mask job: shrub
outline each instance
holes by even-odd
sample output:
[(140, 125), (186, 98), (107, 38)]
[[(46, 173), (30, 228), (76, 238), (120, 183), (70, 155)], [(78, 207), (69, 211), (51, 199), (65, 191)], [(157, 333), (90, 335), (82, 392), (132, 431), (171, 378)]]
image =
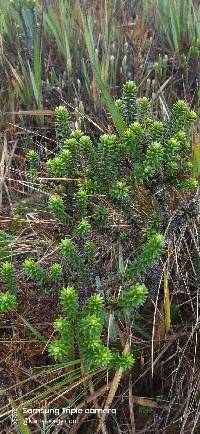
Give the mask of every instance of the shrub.
[(0, 268), (0, 276), (4, 283), (7, 289), (11, 291), (12, 293), (16, 288), (16, 275), (14, 267), (11, 262), (4, 262)]
[(62, 288), (60, 295), (60, 302), (63, 311), (64, 317), (57, 319), (54, 323), (54, 330), (59, 333), (59, 338), (49, 344), (49, 355), (53, 357), (57, 361), (71, 360), (72, 355), (75, 351), (75, 345), (77, 344), (78, 357), (80, 357), (86, 371), (98, 367), (112, 367), (116, 369), (120, 367), (123, 369), (129, 369), (134, 363), (134, 359), (131, 353), (119, 352), (113, 352), (103, 344), (102, 335), (104, 327), (106, 315), (106, 310), (103, 297), (98, 294), (91, 296), (83, 307), (78, 307), (78, 295), (73, 287)]
[(46, 280), (46, 275), (44, 271), (37, 263), (37, 262), (29, 258), (28, 258), (24, 261), (23, 266), (23, 268), (25, 273), (27, 276), (27, 277), (40, 284), (43, 284)]
[(16, 304), (16, 296), (9, 291), (8, 291), (4, 293), (2, 292), (0, 292), (0, 313), (6, 313), (15, 308)]
[[(66, 184), (62, 185), (62, 197), (52, 189), (49, 199), (49, 209), (63, 224), (63, 231), (58, 248), (63, 268), (57, 263), (51, 266), (49, 275), (52, 283), (60, 283), (62, 269), (64, 273), (63, 282), (67, 281), (69, 285), (61, 290), (59, 298), (63, 316), (53, 324), (59, 338), (50, 344), (49, 353), (56, 360), (70, 360), (75, 354), (80, 358), (86, 370), (99, 366), (128, 369), (134, 364), (133, 354), (124, 352), (121, 343), (105, 345), (106, 330), (111, 312), (115, 328), (119, 317), (128, 326), (147, 299), (148, 289), (144, 284), (146, 276), (160, 259), (169, 241), (165, 237), (169, 213), (168, 197), (172, 190), (186, 193), (196, 188), (197, 181), (192, 177), (191, 152), (191, 133), (197, 117), (184, 101), (177, 101), (173, 106), (168, 120), (163, 119), (161, 112), (158, 119), (152, 115), (151, 101), (145, 97), (137, 98), (137, 89), (134, 82), (128, 82), (123, 86), (122, 98), (115, 103), (127, 128), (120, 137), (116, 134), (104, 134), (96, 140), (78, 130), (73, 131), (69, 115), (65, 108), (59, 107), (55, 112), (58, 143), (58, 152), (55, 158), (48, 160), (46, 164), (47, 171), (59, 178), (66, 177)], [(38, 281), (43, 281), (43, 270), (33, 261), (29, 259), (24, 262), (24, 269), (28, 277)], [(79, 289), (90, 295), (86, 302), (79, 298)], [(112, 291), (112, 287), (122, 289), (118, 298)], [(140, 204), (144, 199), (137, 194), (142, 190), (147, 203)], [(101, 294), (91, 295), (91, 290), (101, 289)], [(140, 216), (145, 216), (143, 222)]]

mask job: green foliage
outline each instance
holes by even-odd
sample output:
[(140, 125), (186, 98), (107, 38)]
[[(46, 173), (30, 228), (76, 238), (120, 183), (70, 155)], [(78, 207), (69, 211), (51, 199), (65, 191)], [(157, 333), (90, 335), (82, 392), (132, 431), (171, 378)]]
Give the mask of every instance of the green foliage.
[(100, 318), (94, 314), (90, 314), (92, 315), (88, 315), (81, 319), (79, 327), (80, 327), (80, 334), (81, 344), (86, 350), (92, 350), (95, 346), (96, 342), (99, 342), (102, 331), (102, 323), (101, 318)]
[(183, 181), (179, 182), (178, 186), (183, 190), (185, 191), (190, 190), (188, 191), (195, 189), (197, 189), (198, 185), (199, 185), (197, 180), (193, 178), (190, 178), (190, 179)]
[(65, 206), (63, 200), (60, 196), (56, 195), (51, 195), (49, 199), (49, 208), (51, 212), (55, 214), (55, 215), (61, 222), (66, 223), (68, 222), (68, 219), (65, 210)]
[[(122, 98), (117, 105), (127, 125), (120, 137), (114, 134), (104, 134), (98, 139), (92, 139), (79, 130), (73, 131), (68, 130), (62, 137), (62, 148), (54, 159), (47, 162), (50, 171), (60, 177), (65, 176), (78, 178), (72, 186), (63, 189), (65, 202), (56, 194), (50, 195), (49, 208), (63, 222), (68, 209), (69, 223), (73, 222), (73, 239), (68, 236), (60, 241), (59, 246), (60, 252), (67, 263), (67, 271), (71, 282), (81, 288), (89, 289), (93, 283), (99, 288), (103, 286), (110, 289), (110, 283), (121, 284), (122, 290), (119, 299), (111, 294), (107, 303), (100, 294), (91, 295), (83, 306), (79, 306), (77, 293), (73, 286), (63, 287), (60, 293), (60, 302), (63, 313), (63, 319), (53, 325), (60, 338), (50, 345), (50, 353), (56, 360), (68, 359), (77, 352), (86, 370), (99, 366), (129, 369), (135, 363), (132, 353), (122, 353), (116, 348), (104, 347), (103, 338), (108, 317), (111, 311), (115, 322), (115, 316), (127, 321), (136, 316), (138, 309), (147, 301), (148, 289), (141, 283), (137, 283), (160, 258), (165, 248), (164, 234), (166, 227), (162, 213), (163, 207), (167, 209), (166, 199), (168, 191), (172, 187), (183, 189), (195, 188), (195, 183), (191, 175), (191, 165), (190, 160), (191, 148), (190, 139), (195, 116), (183, 100), (174, 104), (168, 121), (159, 116), (158, 120), (151, 115), (151, 101), (145, 97), (137, 99), (137, 91), (135, 83), (129, 81), (123, 88)], [(146, 215), (146, 226), (142, 227), (134, 212), (134, 202), (136, 195), (136, 186), (145, 190), (155, 205), (155, 210)], [(115, 249), (116, 240), (120, 243), (119, 274), (116, 262), (111, 273), (105, 271), (102, 280), (99, 259), (112, 245)], [(97, 250), (93, 238), (94, 234), (109, 243), (101, 243)], [(138, 228), (136, 248), (131, 243), (134, 238), (134, 222)], [(159, 190), (163, 192), (162, 204), (155, 192)], [(123, 229), (118, 228), (118, 223), (122, 225)], [(65, 339), (66, 346), (62, 345)]]
[[(50, 172), (59, 177), (83, 177), (79, 185), (79, 189), (74, 191), (74, 203), (80, 217), (86, 217), (89, 204), (89, 196), (94, 193), (107, 194), (115, 204), (126, 207), (130, 197), (129, 192), (134, 182), (146, 184), (151, 188), (152, 178), (155, 177), (162, 188), (166, 189), (171, 186), (182, 189), (194, 189), (195, 185), (191, 173), (189, 161), (191, 152), (190, 138), (192, 129), (196, 120), (196, 114), (190, 110), (186, 102), (179, 100), (174, 104), (168, 121), (151, 118), (151, 110), (150, 101), (145, 97), (136, 99), (136, 86), (134, 82), (128, 82), (124, 85), (121, 103), (121, 109), (127, 120), (127, 127), (120, 138), (113, 134), (105, 134), (100, 137), (98, 145), (93, 144), (91, 138), (78, 131), (70, 132), (63, 142), (63, 148), (54, 159), (47, 161), (47, 167)], [(63, 203), (53, 197), (51, 206), (57, 208), (58, 218), (62, 219), (65, 212)], [(127, 171), (127, 162), (129, 166), (129, 171)]]
[(64, 342), (60, 340), (53, 340), (55, 341), (51, 342), (48, 348), (49, 355), (57, 362), (62, 362), (64, 358), (68, 356), (68, 348)]
[(78, 308), (78, 297), (76, 292), (73, 287), (66, 287), (68, 288), (63, 287), (60, 293), (60, 297), (59, 297), (63, 312), (65, 316), (64, 318), (61, 317), (54, 321), (54, 330), (59, 333), (59, 339), (56, 340), (50, 343), (49, 348), (49, 355), (57, 361), (61, 362), (65, 359), (71, 359), (72, 355), (72, 351), (75, 329), (74, 331), (76, 317)]
[(145, 126), (147, 123), (150, 116), (151, 104), (150, 100), (148, 98), (144, 97), (140, 98), (138, 98), (136, 102), (137, 104), (137, 121), (143, 126)]
[(73, 342), (76, 336), (78, 344), (79, 351), (86, 368), (92, 367), (107, 366), (111, 360), (111, 352), (108, 348), (104, 347), (101, 340), (101, 336), (103, 329), (104, 319), (103, 298), (98, 295), (91, 296), (82, 311), (80, 309), (78, 305), (78, 295), (74, 288), (69, 286), (66, 288), (62, 288), (60, 295), (60, 302), (65, 317), (57, 319), (54, 323), (54, 328), (59, 334), (59, 339), (52, 342), (49, 346), (49, 355), (53, 357), (56, 361), (61, 361), (66, 358), (70, 359), (72, 351)]
[(73, 333), (71, 328), (72, 326), (70, 322), (64, 318), (59, 318), (54, 321), (54, 327), (55, 331), (59, 333), (60, 337), (59, 342), (59, 349), (60, 349), (64, 348), (64, 355), (70, 359), (72, 346), (72, 341)]
[(143, 249), (130, 266), (127, 272), (128, 277), (132, 279), (135, 277), (139, 276), (140, 274), (146, 272), (149, 266), (151, 265), (159, 259), (164, 249), (165, 245), (165, 241), (163, 235), (154, 233), (156, 234), (151, 235), (145, 244), (144, 243)]
[(61, 177), (64, 176), (65, 172), (64, 168), (64, 164), (60, 157), (54, 157), (56, 158), (47, 161), (47, 169), (50, 173), (52, 175), (57, 177)]
[(37, 283), (43, 284), (46, 280), (46, 275), (44, 271), (37, 263), (37, 262), (30, 258), (29, 258), (24, 261), (23, 266), (24, 271), (28, 278), (29, 278)]
[(150, 144), (154, 142), (162, 142), (163, 137), (164, 133), (164, 126), (162, 122), (158, 121), (150, 121), (149, 119), (149, 123), (148, 130), (147, 139), (149, 143)]
[(128, 201), (130, 193), (130, 187), (126, 185), (126, 183), (122, 181), (117, 181), (115, 185), (110, 189), (110, 196), (113, 200), (114, 202), (123, 203), (125, 204)]
[(76, 229), (76, 233), (78, 237), (83, 238), (87, 237), (89, 233), (90, 229), (90, 225), (87, 219), (86, 218), (82, 218), (82, 219), (79, 223)]
[(55, 109), (55, 117), (56, 129), (59, 142), (60, 146), (62, 146), (64, 141), (69, 137), (71, 131), (70, 122), (70, 118), (69, 114), (67, 110), (64, 106), (60, 106)]
[(92, 350), (90, 349), (88, 354), (91, 356), (92, 363), (92, 367), (108, 367), (110, 364), (112, 360), (112, 354), (110, 350), (106, 347), (103, 345), (97, 342), (93, 345)]
[[(130, 369), (134, 363), (134, 358), (132, 354), (128, 352), (116, 352), (103, 345), (102, 338), (106, 314), (106, 310), (103, 297), (98, 294), (90, 296), (83, 308), (79, 307), (77, 293), (74, 288), (69, 286), (62, 289), (60, 295), (60, 301), (65, 318), (58, 318), (54, 323), (54, 330), (59, 333), (59, 338), (49, 345), (49, 355), (57, 361), (69, 360), (72, 354), (72, 349), (76, 339), (80, 358), (81, 358), (86, 371), (97, 367), (111, 367), (117, 369), (121, 368), (124, 370)], [(134, 307), (137, 307), (145, 302), (146, 292), (146, 288), (139, 284), (135, 286), (134, 302)], [(127, 302), (126, 309), (132, 309), (133, 303)]]
[(37, 152), (33, 150), (31, 150), (27, 152), (26, 155), (27, 158), (30, 166), (30, 170), (32, 170), (37, 169), (39, 161), (39, 156)]
[[(167, 224), (163, 209), (168, 212), (168, 198), (172, 188), (187, 190), (195, 188), (196, 182), (191, 175), (192, 166), (190, 161), (191, 147), (190, 141), (192, 130), (196, 117), (183, 100), (175, 103), (167, 122), (161, 115), (157, 118), (152, 115), (151, 102), (145, 97), (137, 99), (137, 89), (135, 83), (130, 81), (124, 85), (121, 101), (117, 104), (125, 122), (119, 126), (120, 136), (110, 133), (91, 138), (79, 130), (72, 131), (69, 115), (65, 108), (59, 107), (55, 112), (59, 147), (56, 157), (47, 161), (47, 169), (53, 176), (68, 178), (66, 182), (49, 188), (49, 210), (63, 223), (60, 227), (60, 239), (57, 253), (62, 263), (62, 268), (59, 261), (51, 265), (47, 274), (33, 259), (26, 259), (23, 266), (26, 275), (37, 283), (43, 284), (52, 289), (64, 285), (59, 294), (59, 300), (63, 315), (54, 322), (56, 340), (49, 345), (49, 355), (60, 362), (78, 357), (82, 363), (85, 371), (98, 367), (104, 367), (127, 370), (133, 366), (135, 361), (131, 352), (125, 352), (117, 335), (118, 331), (116, 321), (126, 322), (126, 328), (131, 326), (131, 318), (137, 319), (138, 311), (145, 303), (148, 293), (148, 288), (142, 284), (147, 274), (165, 251), (165, 236)], [(140, 190), (145, 192), (146, 203), (141, 205)], [(111, 326), (115, 331), (116, 337), (115, 341), (109, 338)], [(112, 288), (120, 288), (121, 292), (118, 298)], [(90, 295), (95, 288), (99, 290), (99, 294)], [(115, 111), (114, 118), (120, 120)], [(158, 195), (162, 191), (162, 198)]]
[(146, 156), (144, 163), (144, 176), (154, 176), (156, 173), (159, 167), (161, 167), (162, 161), (163, 163), (164, 151), (163, 146), (158, 142), (153, 142), (148, 146)]
[(127, 125), (131, 125), (136, 119), (137, 115), (137, 106), (136, 102), (137, 90), (136, 84), (132, 81), (128, 81), (123, 87), (122, 103), (121, 107), (121, 111), (124, 119)]
[(81, 216), (85, 216), (85, 215), (87, 211), (88, 201), (88, 194), (86, 190), (82, 187), (80, 187), (75, 196), (75, 205), (77, 209), (78, 214)]
[(54, 329), (58, 332), (59, 332), (62, 338), (67, 336), (70, 330), (70, 322), (63, 318), (59, 318), (54, 321)]
[[(186, 189), (195, 188), (195, 184), (192, 180), (188, 182), (181, 182), (185, 175), (184, 164), (189, 163), (188, 159), (191, 153), (191, 145), (189, 141), (192, 129), (196, 120), (196, 114), (190, 110), (186, 102), (179, 100), (173, 106), (170, 116), (169, 121), (160, 121), (150, 118), (150, 102), (146, 97), (137, 99), (136, 106), (133, 94), (129, 100), (129, 111), (131, 106), (134, 114), (130, 114), (132, 120), (124, 133), (122, 142), (123, 150), (123, 156), (129, 159), (133, 169), (132, 173), (138, 181), (145, 181), (159, 173), (160, 184), (166, 188), (170, 185), (182, 188), (186, 187)], [(129, 81), (126, 89), (128, 94), (135, 91), (135, 87)], [(191, 174), (188, 164), (187, 177)], [(121, 101), (123, 107), (124, 94)]]
[(60, 249), (65, 259), (72, 265), (76, 266), (77, 260), (79, 263), (79, 255), (76, 247), (75, 244), (72, 239), (66, 239), (68, 238), (61, 240), (60, 245)]
[(9, 291), (8, 291), (4, 293), (2, 292), (0, 292), (0, 312), (1, 314), (6, 313), (15, 308), (16, 304), (16, 296), (12, 293)]
[[(67, 318), (59, 318), (54, 321), (54, 329), (59, 335), (59, 339), (52, 342), (49, 346), (49, 355), (53, 357), (57, 361), (62, 362), (64, 358), (70, 360), (72, 356), (72, 350), (74, 335), (73, 322), (75, 318), (76, 312), (75, 304), (76, 300), (74, 300), (73, 293), (73, 288), (63, 288), (60, 299), (63, 306), (64, 313), (66, 314)], [(70, 306), (73, 309), (70, 312)], [(67, 300), (69, 304), (67, 306)]]
[[(20, 99), (23, 106), (27, 109), (33, 110), (35, 108), (41, 110), (43, 106), (42, 89), (42, 63), (40, 56), (40, 40), (37, 27), (36, 9), (33, 4), (35, 2), (30, 2), (26, 0), (22, 2), (18, 0), (13, 2), (11, 1), (6, 3), (6, 10), (2, 14), (3, 21), (2, 28), (3, 43), (7, 46), (8, 51), (12, 50), (14, 57), (6, 59), (11, 73), (13, 77), (13, 82), (12, 89), (8, 89), (12, 94), (13, 103), (15, 103), (15, 99), (16, 97)], [(43, 117), (41, 113), (41, 116), (36, 116), (35, 121), (40, 124), (43, 124)]]
[(179, 131), (182, 131), (186, 133), (186, 134), (189, 133), (193, 125), (197, 118), (195, 112), (191, 111), (188, 106), (186, 102), (184, 101), (178, 100), (173, 106), (170, 117), (166, 134), (167, 137), (171, 136), (171, 137), (176, 135)]
[(59, 283), (62, 277), (62, 268), (60, 264), (59, 263), (56, 263), (52, 264), (49, 271), (50, 275), (50, 279), (52, 282), (53, 283)]
[(96, 153), (93, 146), (92, 141), (89, 136), (83, 135), (80, 139), (79, 144), (82, 160), (82, 172), (87, 176), (94, 176), (94, 170), (96, 162)]
[(134, 122), (131, 126), (131, 127), (126, 130), (124, 134), (123, 143), (124, 143), (127, 156), (130, 161), (134, 166), (132, 167), (138, 167), (134, 165), (136, 164), (134, 163), (140, 163), (142, 159), (143, 149), (144, 144), (145, 134), (144, 130), (142, 126), (139, 122)]
[(103, 367), (108, 366), (112, 358), (111, 351), (103, 345), (101, 337), (103, 330), (104, 321), (104, 317), (103, 298), (99, 295), (95, 295), (90, 297), (83, 311), (81, 320), (80, 320), (78, 336), (79, 350), (83, 358), (86, 369), (97, 367)]
[(76, 316), (78, 308), (78, 298), (77, 293), (73, 287), (69, 287), (69, 285), (67, 288), (63, 287), (60, 293), (60, 303), (62, 307), (64, 313), (68, 320), (73, 321), (76, 319)]
[(89, 298), (84, 309), (84, 314), (87, 315), (91, 315), (93, 314), (97, 316), (95, 317), (102, 318), (103, 318), (104, 312), (103, 307), (104, 309), (104, 300), (102, 296), (98, 294), (95, 294)]
[(4, 283), (7, 289), (12, 292), (15, 291), (16, 287), (16, 275), (14, 267), (12, 263), (8, 262), (5, 262), (1, 265), (0, 270), (0, 276)]
[(149, 217), (147, 226), (142, 230), (143, 236), (147, 239), (148, 239), (154, 234), (159, 232), (161, 227), (161, 214), (158, 212), (153, 212)]
[(138, 283), (136, 284), (131, 286), (128, 291), (124, 292), (123, 293), (119, 302), (120, 306), (124, 309), (128, 309), (137, 308), (144, 304), (146, 300), (148, 294), (148, 290), (145, 286)]
[(117, 180), (120, 174), (123, 161), (123, 148), (117, 136), (105, 134), (100, 137), (100, 141), (98, 147), (98, 156), (99, 160), (98, 175), (98, 179), (101, 183), (102, 190), (108, 187), (112, 184), (114, 180)]
[(133, 354), (129, 353), (131, 352), (126, 352), (124, 351), (120, 354), (119, 352), (114, 354), (113, 360), (113, 364), (115, 368), (115, 369), (119, 369), (128, 370), (134, 365), (135, 361)]

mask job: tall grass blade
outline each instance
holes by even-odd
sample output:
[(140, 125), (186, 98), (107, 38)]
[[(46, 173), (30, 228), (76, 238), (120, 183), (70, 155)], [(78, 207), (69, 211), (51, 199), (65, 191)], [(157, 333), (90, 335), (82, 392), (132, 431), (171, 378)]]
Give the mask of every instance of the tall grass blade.
[(35, 35), (34, 46), (34, 78), (35, 86), (37, 90), (37, 96), (38, 94), (37, 102), (38, 108), (41, 108), (41, 67), (40, 56), (39, 41), (38, 34)]
[(23, 316), (19, 315), (20, 318), (23, 322), (26, 327), (30, 330), (33, 335), (37, 337), (38, 340), (44, 344), (48, 343), (47, 342), (43, 336), (39, 333), (31, 323), (26, 320)]
[(91, 33), (91, 27), (89, 21), (85, 19), (79, 7), (79, 14), (82, 25), (83, 32), (86, 45), (89, 57), (95, 77), (97, 85), (113, 121), (114, 124), (120, 136), (122, 137), (126, 128), (126, 125), (122, 118), (109, 93), (106, 86), (101, 78), (100, 72), (97, 66), (97, 62), (95, 61), (94, 42)]
[(175, 5), (174, 6), (173, 2), (169, 2), (169, 8), (171, 23), (171, 28), (172, 32), (173, 42), (174, 51), (177, 53), (179, 53), (179, 41), (178, 24), (178, 20), (176, 16), (177, 13)]

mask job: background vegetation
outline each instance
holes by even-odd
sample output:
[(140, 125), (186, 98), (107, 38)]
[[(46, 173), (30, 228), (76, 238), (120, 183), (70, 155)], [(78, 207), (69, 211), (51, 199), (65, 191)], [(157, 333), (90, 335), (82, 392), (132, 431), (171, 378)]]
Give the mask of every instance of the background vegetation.
[[(0, 175), (0, 293), (1, 367), (0, 416), (2, 432), (89, 433), (195, 433), (199, 432), (200, 394), (198, 330), (199, 324), (199, 194), (200, 154), (199, 142), (200, 74), (200, 6), (198, 0), (83, 0), (79, 2), (67, 0), (28, 0), (0, 1), (1, 26), (0, 53), (1, 68), (0, 119), (1, 150)], [(27, 427), (24, 423), (25, 407), (117, 408), (117, 414), (79, 415), (74, 426), (63, 420), (61, 429), (43, 415), (34, 423), (31, 418)]]

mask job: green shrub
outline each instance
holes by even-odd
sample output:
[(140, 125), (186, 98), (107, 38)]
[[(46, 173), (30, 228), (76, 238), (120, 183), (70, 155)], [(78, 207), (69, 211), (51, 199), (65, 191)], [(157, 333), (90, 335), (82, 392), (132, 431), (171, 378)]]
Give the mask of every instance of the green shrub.
[(7, 289), (11, 291), (12, 293), (16, 288), (16, 275), (14, 267), (11, 262), (4, 262), (0, 268), (0, 276), (4, 283)]
[(61, 222), (66, 223), (68, 222), (67, 216), (65, 210), (65, 206), (63, 201), (61, 197), (57, 195), (51, 195), (49, 199), (49, 208), (52, 213), (54, 213), (55, 217), (57, 217)]
[(148, 290), (147, 289), (144, 285), (136, 284), (130, 287), (128, 291), (124, 292), (120, 300), (120, 306), (125, 309), (128, 309), (137, 308), (142, 305), (143, 305), (146, 299), (148, 294)]
[(79, 223), (76, 229), (76, 233), (78, 237), (83, 238), (87, 237), (87, 236), (89, 233), (90, 229), (90, 225), (87, 219), (86, 218), (82, 218), (82, 219)]
[(15, 308), (16, 304), (16, 296), (12, 293), (9, 291), (8, 291), (4, 293), (2, 292), (0, 292), (0, 312), (1, 314), (6, 313)]
[(40, 284), (43, 284), (46, 280), (46, 275), (44, 271), (37, 263), (37, 262), (29, 258), (28, 258), (24, 261), (23, 266), (24, 271), (28, 278)]
[(70, 118), (69, 114), (67, 110), (64, 106), (60, 106), (55, 109), (56, 126), (58, 141), (59, 139), (60, 144), (64, 144), (62, 143), (67, 139), (70, 134), (71, 130), (70, 125)]
[(62, 277), (62, 268), (60, 264), (59, 263), (56, 263), (52, 264), (49, 271), (50, 273), (50, 279), (52, 282), (53, 283), (59, 283)]
[[(158, 118), (152, 115), (151, 101), (145, 97), (137, 98), (137, 89), (134, 82), (127, 82), (123, 87), (122, 98), (115, 103), (120, 113), (119, 117), (126, 126), (120, 137), (116, 134), (104, 134), (98, 138), (92, 138), (78, 130), (73, 130), (69, 115), (65, 108), (59, 107), (55, 112), (58, 143), (58, 153), (54, 158), (47, 161), (46, 166), (51, 175), (62, 178), (66, 177), (66, 183), (62, 185), (62, 197), (53, 190), (49, 197), (49, 209), (63, 224), (58, 249), (62, 266), (57, 262), (50, 267), (46, 285), (59, 285), (61, 278), (70, 285), (61, 290), (59, 298), (63, 316), (54, 322), (54, 328), (59, 337), (49, 345), (49, 354), (57, 361), (70, 360), (77, 356), (81, 360), (86, 371), (96, 367), (107, 367), (126, 370), (134, 365), (134, 357), (130, 352), (126, 353), (121, 343), (116, 340), (114, 345), (111, 339), (105, 347), (105, 342), (110, 315), (112, 315), (113, 328), (117, 330), (116, 324), (119, 319), (131, 328), (132, 318), (137, 319), (138, 310), (144, 305), (148, 295), (148, 289), (144, 284), (147, 274), (160, 259), (165, 250), (168, 241), (165, 237), (169, 213), (168, 199), (170, 191), (188, 192), (196, 188), (197, 181), (192, 177), (191, 152), (191, 133), (197, 117), (184, 101), (177, 101), (173, 106), (167, 122), (160, 112)], [(28, 277), (41, 283), (44, 278), (44, 273), (40, 266), (31, 259), (27, 259), (24, 264), (24, 269)], [(89, 295), (86, 301), (79, 297), (79, 290)], [(101, 294), (90, 295), (93, 288), (100, 290)], [(120, 288), (118, 298), (112, 288)], [(145, 192), (144, 199), (140, 194), (141, 190)], [(141, 216), (145, 216), (143, 223)]]
[[(78, 355), (81, 359), (84, 367), (86, 371), (98, 367), (109, 367), (116, 369), (129, 369), (134, 363), (134, 356), (129, 352), (113, 351), (103, 344), (102, 336), (104, 328), (106, 315), (106, 310), (103, 297), (98, 294), (92, 295), (81, 309), (78, 304), (78, 295), (73, 287), (62, 288), (60, 295), (60, 302), (63, 311), (64, 317), (57, 319), (54, 323), (54, 328), (60, 337), (49, 344), (49, 355), (57, 361), (71, 360), (72, 355), (75, 351), (75, 347), (77, 346)], [(140, 301), (143, 298), (140, 295)], [(145, 295), (142, 300), (145, 301)]]
[[(119, 272), (116, 261), (111, 274), (104, 266), (103, 275), (104, 286), (109, 288), (110, 282), (120, 285), (122, 289), (119, 298), (110, 294), (107, 305), (102, 295), (90, 296), (84, 307), (79, 306), (77, 292), (71, 287), (61, 290), (60, 301), (64, 313), (63, 328), (73, 330), (73, 338), (69, 333), (65, 353), (63, 349), (63, 329), (59, 327), (60, 339), (50, 347), (50, 353), (56, 357), (70, 357), (69, 342), (74, 345), (87, 370), (97, 366), (110, 366), (117, 368), (129, 369), (135, 363), (132, 354), (103, 346), (103, 336), (108, 316), (111, 309), (114, 319), (119, 317), (127, 321), (134, 316), (147, 299), (148, 290), (142, 282), (147, 272), (160, 258), (165, 249), (166, 243), (164, 235), (166, 226), (163, 210), (167, 210), (167, 192), (172, 188), (182, 190), (195, 189), (196, 181), (192, 178), (190, 161), (191, 151), (190, 137), (196, 117), (184, 101), (177, 101), (174, 105), (168, 120), (154, 118), (151, 113), (151, 101), (144, 97), (137, 99), (137, 89), (134, 82), (127, 82), (123, 88), (122, 98), (116, 104), (127, 126), (121, 138), (114, 134), (103, 134), (96, 142), (79, 131), (70, 131), (68, 114), (66, 118), (66, 133), (61, 135), (62, 149), (54, 159), (47, 162), (47, 166), (51, 171), (54, 163), (59, 177), (70, 176), (79, 177), (79, 182), (73, 184), (73, 188), (66, 188), (65, 194), (70, 224), (75, 238), (68, 237), (61, 240), (59, 245), (61, 253), (71, 271), (68, 275), (74, 284), (90, 288), (91, 283), (101, 285), (99, 260), (104, 248), (104, 240), (108, 237), (109, 248), (120, 242)], [(143, 188), (154, 202), (154, 210), (147, 215), (145, 227), (140, 224), (133, 212), (138, 187)], [(61, 197), (51, 196), (50, 201), (51, 209), (60, 221), (64, 221), (66, 207)], [(99, 252), (93, 240), (94, 233), (103, 237)], [(134, 232), (133, 220), (138, 226), (136, 246), (131, 243)], [(63, 121), (56, 117), (57, 129), (64, 131)], [(162, 198), (154, 194), (158, 190), (163, 192)], [(124, 229), (120, 229), (121, 222)], [(124, 267), (124, 260), (128, 262)]]

